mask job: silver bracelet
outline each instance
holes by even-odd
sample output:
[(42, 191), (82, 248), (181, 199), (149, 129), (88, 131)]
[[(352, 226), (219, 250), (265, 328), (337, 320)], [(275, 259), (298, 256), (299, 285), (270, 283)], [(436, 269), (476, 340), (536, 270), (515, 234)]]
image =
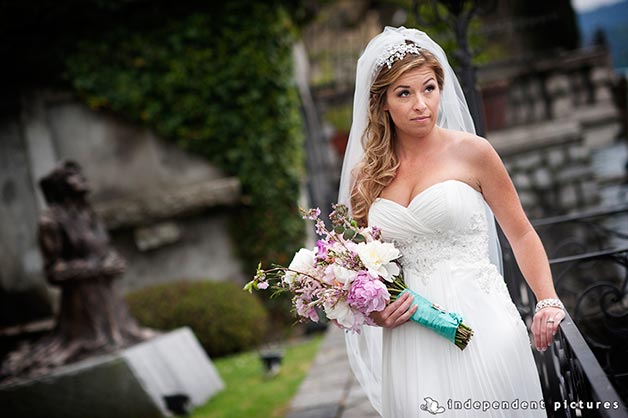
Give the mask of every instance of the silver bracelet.
[(562, 302), (558, 299), (552, 298), (548, 298), (550, 299), (544, 299), (537, 302), (535, 309), (535, 313), (536, 313), (540, 310), (547, 307), (557, 307), (564, 310), (564, 306)]

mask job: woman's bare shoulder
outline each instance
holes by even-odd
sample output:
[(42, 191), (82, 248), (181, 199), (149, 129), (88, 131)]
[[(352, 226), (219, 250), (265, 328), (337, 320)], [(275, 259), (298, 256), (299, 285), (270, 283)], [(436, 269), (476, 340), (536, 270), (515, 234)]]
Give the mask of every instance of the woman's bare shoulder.
[(452, 151), (468, 159), (481, 159), (489, 157), (496, 152), (486, 138), (467, 132), (446, 129), (442, 129), (445, 136), (451, 145)]

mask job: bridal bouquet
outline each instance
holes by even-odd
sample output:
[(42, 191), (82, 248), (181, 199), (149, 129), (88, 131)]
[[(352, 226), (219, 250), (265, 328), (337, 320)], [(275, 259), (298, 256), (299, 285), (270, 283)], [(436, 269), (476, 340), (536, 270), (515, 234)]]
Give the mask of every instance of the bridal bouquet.
[(362, 228), (351, 218), (345, 205), (335, 204), (329, 218), (333, 227), (329, 231), (321, 219), (319, 209), (311, 209), (304, 213), (304, 218), (315, 221), (317, 234), (321, 237), (313, 249), (302, 248), (296, 254), (288, 267), (274, 265), (269, 269), (262, 269), (260, 264), (253, 279), (245, 285), (244, 290), (273, 288), (278, 292), (289, 291), (293, 296), (292, 302), (298, 318), (319, 322), (318, 309), (324, 311), (327, 318), (343, 329), (359, 332), (362, 325), (375, 325), (369, 316), (371, 312), (383, 310), (387, 304), (406, 292), (410, 292), (414, 297), (413, 303), (419, 306), (412, 320), (433, 330), (451, 341), (462, 350), (466, 347), (473, 333), (472, 329), (462, 323), (462, 316), (447, 311), (406, 287), (398, 262), (401, 254), (394, 244), (381, 241), (381, 230), (374, 226)]

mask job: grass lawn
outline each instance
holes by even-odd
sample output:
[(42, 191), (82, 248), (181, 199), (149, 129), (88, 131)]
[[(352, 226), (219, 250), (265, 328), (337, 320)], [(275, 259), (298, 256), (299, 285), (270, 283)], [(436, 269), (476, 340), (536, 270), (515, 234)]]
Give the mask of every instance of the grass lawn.
[(318, 335), (313, 338), (286, 346), (284, 350), (284, 356), (279, 374), (272, 378), (265, 378), (263, 366), (257, 351), (248, 352), (228, 357), (216, 359), (214, 363), (225, 384), (225, 389), (193, 412), (190, 418), (241, 418), (246, 417), (257, 418), (282, 418), (288, 411), (289, 403), (305, 376), (322, 340), (323, 335)]

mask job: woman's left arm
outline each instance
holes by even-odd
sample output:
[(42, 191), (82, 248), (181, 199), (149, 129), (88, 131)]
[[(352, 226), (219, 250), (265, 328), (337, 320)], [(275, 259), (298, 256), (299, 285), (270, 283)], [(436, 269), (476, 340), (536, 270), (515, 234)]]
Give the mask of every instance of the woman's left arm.
[[(489, 205), (506, 236), (515, 256), (518, 265), (526, 281), (534, 293), (538, 301), (547, 300), (556, 300), (557, 297), (547, 256), (541, 240), (529, 221), (523, 209), (514, 186), (499, 156), (490, 143), (484, 139), (476, 139), (474, 146), (473, 157), (474, 171), (483, 195)], [(534, 315), (532, 329), (537, 350), (543, 351), (551, 344), (560, 322), (565, 316), (563, 309), (557, 307), (549, 306), (538, 310)]]

